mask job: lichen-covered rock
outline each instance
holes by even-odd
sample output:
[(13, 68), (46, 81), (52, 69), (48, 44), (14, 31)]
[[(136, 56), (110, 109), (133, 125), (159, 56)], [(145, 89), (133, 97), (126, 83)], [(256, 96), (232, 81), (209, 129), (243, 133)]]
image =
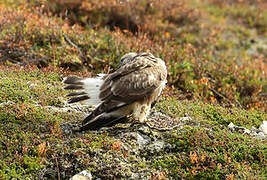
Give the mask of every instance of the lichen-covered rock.
[(151, 140), (149, 137), (138, 132), (136, 133), (137, 139), (137, 143), (139, 146), (139, 148), (143, 148), (152, 141)]
[(165, 143), (164, 141), (154, 141), (153, 143), (149, 144), (147, 148), (145, 149), (149, 151), (151, 152), (149, 153), (154, 153), (161, 152), (163, 150)]
[(251, 129), (250, 130), (246, 128), (241, 126), (237, 126), (231, 122), (228, 126), (228, 128), (232, 131), (234, 131), (239, 132), (243, 134), (247, 134), (251, 136), (256, 137), (260, 139), (266, 139), (266, 134), (263, 132), (265, 131), (267, 127), (267, 123), (264, 123), (267, 121), (264, 121), (260, 127), (258, 128), (260, 129), (254, 128), (256, 127), (251, 127)]

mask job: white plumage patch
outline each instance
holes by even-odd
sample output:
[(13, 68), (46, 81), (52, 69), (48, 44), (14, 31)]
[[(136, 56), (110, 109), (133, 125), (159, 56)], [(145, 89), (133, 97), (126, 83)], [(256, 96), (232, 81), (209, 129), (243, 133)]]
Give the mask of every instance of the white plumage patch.
[(84, 83), (83, 87), (85, 92), (89, 94), (90, 99), (86, 100), (85, 103), (90, 106), (93, 105), (97, 105), (102, 102), (101, 101), (99, 98), (100, 90), (100, 88), (103, 83), (102, 77), (99, 77), (95, 78), (86, 78), (83, 80), (81, 81)]
[(67, 84), (68, 85), (64, 88), (67, 89), (72, 89), (76, 91), (67, 95), (67, 96), (71, 96), (74, 97), (68, 100), (69, 103), (78, 102), (85, 104), (89, 106), (95, 105), (95, 106), (101, 103), (101, 101), (99, 97), (100, 92), (100, 88), (102, 85), (104, 81), (103, 78), (104, 74), (102, 74), (95, 78), (85, 78), (71, 77), (67, 77), (63, 79), (63, 83)]

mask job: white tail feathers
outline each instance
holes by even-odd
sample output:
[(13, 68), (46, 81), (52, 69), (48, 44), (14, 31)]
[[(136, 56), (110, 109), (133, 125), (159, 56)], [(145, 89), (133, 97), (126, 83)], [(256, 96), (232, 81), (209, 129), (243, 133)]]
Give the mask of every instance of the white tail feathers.
[(97, 105), (102, 102), (101, 101), (99, 98), (100, 90), (100, 88), (103, 83), (103, 82), (102, 78), (98, 77), (96, 78), (86, 78), (83, 80), (81, 81), (84, 83), (83, 87), (85, 92), (89, 95), (90, 99), (89, 99), (84, 102), (88, 105)]
[(67, 84), (67, 86), (65, 86), (65, 89), (70, 89), (75, 90), (77, 91), (68, 94), (67, 96), (71, 96), (73, 97), (68, 100), (68, 103), (82, 102), (82, 104), (91, 105), (97, 105), (102, 102), (101, 101), (99, 98), (100, 90), (100, 88), (103, 83), (103, 81), (102, 76), (94, 78), (81, 78), (73, 76), (69, 76), (69, 77), (64, 78), (63, 83)]

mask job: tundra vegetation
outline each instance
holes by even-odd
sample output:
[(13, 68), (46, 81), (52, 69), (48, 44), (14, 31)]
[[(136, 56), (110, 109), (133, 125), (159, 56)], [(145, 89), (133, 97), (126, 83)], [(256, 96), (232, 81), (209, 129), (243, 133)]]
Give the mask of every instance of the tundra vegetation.
[[(0, 161), (0, 179), (67, 179), (83, 170), (90, 172), (94, 178), (113, 179), (201, 179), (266, 179), (266, 140), (240, 131), (231, 131), (227, 126), (231, 123), (249, 129), (253, 127), (257, 129), (266, 120), (267, 82), (266, 74), (267, 64), (267, 3), (263, 0), (179, 0), (130, 0), (8, 0), (1, 0), (0, 5)], [(173, 128), (163, 131), (146, 127), (125, 127), (121, 125), (97, 131), (78, 133), (68, 133), (66, 126), (79, 123), (84, 115), (77, 111), (60, 111), (65, 105), (67, 91), (63, 89), (62, 80), (64, 76), (73, 75), (91, 77), (99, 73), (111, 72), (118, 67), (120, 57), (126, 53), (148, 51), (164, 60), (168, 68), (168, 83), (162, 97), (153, 110), (167, 116)], [(156, 120), (165, 123), (159, 115)]]

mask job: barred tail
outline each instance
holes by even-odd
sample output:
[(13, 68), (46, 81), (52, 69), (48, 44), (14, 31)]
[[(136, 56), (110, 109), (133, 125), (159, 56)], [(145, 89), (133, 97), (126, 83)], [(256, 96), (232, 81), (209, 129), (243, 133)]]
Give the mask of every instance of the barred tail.
[(84, 101), (88, 105), (97, 105), (102, 102), (101, 101), (99, 98), (100, 90), (100, 88), (103, 83), (102, 77), (92, 78), (81, 78), (73, 76), (71, 76), (64, 78), (62, 82), (66, 84), (67, 85), (63, 88), (65, 89), (74, 90), (76, 91), (70, 93), (65, 96), (67, 96), (71, 97), (68, 101), (68, 103), (72, 103)]

